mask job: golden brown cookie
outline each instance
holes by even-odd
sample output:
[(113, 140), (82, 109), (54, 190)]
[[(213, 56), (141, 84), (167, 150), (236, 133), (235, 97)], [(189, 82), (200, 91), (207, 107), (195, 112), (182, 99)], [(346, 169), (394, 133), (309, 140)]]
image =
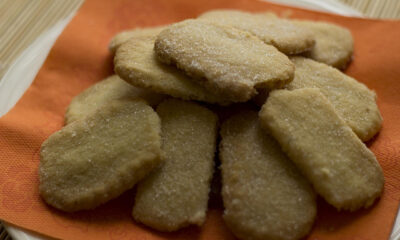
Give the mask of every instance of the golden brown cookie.
[(331, 23), (311, 21), (306, 21), (294, 20), (293, 24), (310, 30), (316, 41), (315, 47), (308, 52), (304, 54), (306, 56), (315, 60), (332, 66), (340, 69), (344, 69), (347, 65), (351, 59), (353, 51), (353, 40), (351, 32), (347, 29), (343, 27)]
[(109, 46), (109, 50), (113, 53), (115, 53), (118, 47), (120, 46), (128, 40), (132, 38), (143, 37), (149, 37), (154, 36), (158, 34), (166, 27), (164, 26), (155, 26), (157, 27), (139, 28), (133, 29), (121, 32), (114, 36), (111, 40)]
[(160, 120), (154, 110), (142, 100), (114, 100), (83, 120), (74, 121), (49, 137), (42, 145), (40, 153), (40, 161), (39, 172), (40, 184), (39, 188), (41, 197), (50, 205), (61, 210), (69, 212), (94, 208), (118, 196), (128, 189), (132, 188), (134, 184), (145, 176), (159, 164), (161, 160)]
[(154, 106), (161, 102), (165, 95), (159, 94), (148, 90), (135, 87), (127, 83), (116, 75), (113, 75), (99, 82), (88, 88), (73, 98), (65, 114), (65, 123), (68, 124), (79, 119), (83, 119), (94, 112), (100, 107), (115, 99), (132, 98), (143, 98), (150, 106)]
[(211, 179), (213, 174), (214, 156), (216, 146), (217, 116), (206, 108), (194, 103), (171, 99), (159, 104), (157, 112), (161, 119), (162, 139), (162, 148), (165, 154), (165, 161), (147, 177), (139, 183), (133, 213), (134, 219), (160, 231), (174, 231), (189, 225), (202, 225), (206, 217), (207, 205)]
[(382, 118), (376, 102), (376, 94), (370, 90), (363, 84), (348, 76), (336, 69), (325, 64), (301, 57), (293, 57), (292, 60), (296, 67), (294, 80), (284, 87), (290, 90), (305, 88), (319, 88), (323, 94), (327, 97), (334, 107), (339, 116), (342, 117), (362, 141), (366, 141), (372, 138), (381, 128), (382, 122)]
[(213, 93), (209, 91), (203, 86), (191, 79), (183, 73), (172, 66), (168, 66), (158, 61), (153, 50), (155, 37), (146, 37), (130, 39), (119, 48), (116, 53), (114, 58), (115, 72), (122, 78), (133, 85), (142, 88), (149, 89), (156, 92), (187, 100), (195, 100), (225, 105), (230, 102), (227, 98)]
[(382, 194), (384, 179), (382, 170), (374, 155), (354, 133), (351, 129), (335, 111), (334, 107), (318, 88), (304, 88), (292, 91), (286, 90), (278, 90), (271, 92), (267, 101), (260, 112), (261, 123), (277, 140), (282, 148), (313, 185), (316, 191), (329, 203), (338, 209), (344, 209), (353, 211), (363, 207), (368, 207)]
[(220, 154), (222, 174), (222, 193), (225, 209), (223, 217), (228, 227), (238, 238), (258, 240), (269, 239), (299, 239), (303, 237), (311, 230), (316, 214), (315, 194), (309, 183), (302, 175), (293, 163), (284, 154), (276, 140), (262, 130), (259, 123), (257, 112), (253, 111), (242, 111), (237, 113), (223, 123), (221, 133)]
[(256, 94), (258, 89), (273, 89), (281, 86), (291, 81), (293, 76), (294, 67), (288, 58), (271, 45), (264, 44), (262, 41), (248, 33), (229, 27), (215, 25), (211, 23), (198, 20), (187, 20), (168, 27), (159, 34), (155, 42), (154, 49), (159, 59), (168, 64), (173, 64), (184, 71), (206, 87), (211, 91), (227, 97), (231, 100), (237, 102), (243, 102), (248, 100)]
[(214, 11), (209, 11), (199, 16), (200, 19), (211, 22), (230, 26), (250, 33), (256, 36), (266, 43), (275, 46), (280, 51), (288, 55), (297, 54), (308, 51), (313, 48), (315, 41), (314, 37), (311, 31), (304, 27), (295, 25), (288, 20), (279, 18), (275, 15), (267, 12), (258, 14), (234, 10), (212, 10)]

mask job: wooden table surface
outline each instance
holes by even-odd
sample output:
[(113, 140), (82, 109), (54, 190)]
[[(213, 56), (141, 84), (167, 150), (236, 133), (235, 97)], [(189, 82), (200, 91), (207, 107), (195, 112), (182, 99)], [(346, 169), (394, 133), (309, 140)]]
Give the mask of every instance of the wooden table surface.
[[(50, 0), (0, 0), (0, 82), (2, 77), (13, 62), (23, 51), (29, 45), (42, 33), (52, 26), (58, 21), (65, 18), (75, 11), (80, 7), (84, 0), (68, 0), (64, 1)], [(393, 19), (400, 19), (400, 0), (337, 0), (359, 11), (367, 17)], [(11, 239), (3, 227), (0, 221), (0, 240)]]

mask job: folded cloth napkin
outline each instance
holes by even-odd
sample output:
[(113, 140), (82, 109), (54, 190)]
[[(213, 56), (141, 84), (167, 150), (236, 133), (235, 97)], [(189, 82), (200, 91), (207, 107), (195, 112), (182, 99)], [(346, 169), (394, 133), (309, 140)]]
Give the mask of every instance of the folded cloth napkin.
[(125, 29), (173, 23), (188, 18), (193, 18), (205, 11), (216, 8), (233, 8), (251, 11), (273, 11), (280, 15), (286, 15), (290, 13), (292, 17), (333, 22), (350, 29), (354, 36), (355, 46), (354, 58), (346, 72), (377, 92), (379, 106), (384, 119), (382, 131), (368, 145), (376, 155), (384, 171), (386, 181), (384, 192), (380, 200), (369, 209), (357, 211), (353, 213), (337, 211), (322, 200), (318, 199), (318, 215), (313, 230), (307, 239), (387, 239), (390, 235), (400, 199), (400, 123), (400, 54), (400, 22), (351, 18), (281, 6), (259, 1), (231, 0), (198, 1), (175, 0), (140, 0), (130, 1), (86, 0), (79, 12), (58, 39), (32, 85), (13, 109), (0, 120), (0, 219), (22, 228), (53, 237), (68, 239), (234, 239), (222, 220), (223, 209), (220, 205), (211, 204), (204, 227), (190, 227), (174, 233), (161, 233), (134, 222), (131, 217), (131, 212), (134, 201), (134, 191), (132, 190), (95, 210), (69, 214), (58, 211), (46, 205), (41, 199), (38, 192), (38, 179), (39, 149), (45, 139), (63, 126), (63, 117), (66, 108), (72, 98), (90, 85), (112, 74), (112, 57), (107, 47), (112, 36)]

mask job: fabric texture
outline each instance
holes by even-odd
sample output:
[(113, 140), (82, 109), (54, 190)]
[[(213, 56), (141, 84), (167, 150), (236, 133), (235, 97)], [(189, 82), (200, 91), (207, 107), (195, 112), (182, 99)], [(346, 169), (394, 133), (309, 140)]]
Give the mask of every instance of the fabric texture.
[(66, 107), (73, 97), (89, 86), (113, 73), (112, 55), (108, 50), (108, 43), (115, 34), (125, 29), (159, 25), (180, 21), (187, 18), (193, 18), (207, 10), (218, 8), (232, 8), (253, 11), (273, 11), (280, 15), (290, 14), (295, 18), (326, 21), (336, 23), (350, 29), (353, 35), (355, 44), (354, 59), (345, 72), (377, 92), (378, 104), (384, 119), (382, 131), (367, 144), (375, 154), (384, 171), (385, 179), (385, 188), (381, 199), (370, 208), (352, 213), (337, 211), (322, 200), (318, 200), (317, 220), (308, 239), (356, 239), (360, 240), (387, 239), (390, 235), (400, 198), (400, 125), (397, 121), (400, 117), (400, 43), (400, 22), (351, 18), (281, 6), (264, 2), (239, 0), (192, 1), (180, 0), (129, 1), (87, 0), (78, 13), (58, 39), (32, 85), (13, 109), (0, 120), (0, 218), (14, 225), (46, 235), (58, 238), (71, 239), (234, 239), (222, 220), (222, 206), (210, 206), (205, 224), (202, 228), (192, 227), (186, 228), (174, 233), (161, 233), (134, 222), (131, 215), (134, 198), (134, 189), (95, 210), (70, 214), (64, 213), (47, 206), (41, 199), (38, 192), (38, 179), (39, 149), (45, 139), (63, 126)]

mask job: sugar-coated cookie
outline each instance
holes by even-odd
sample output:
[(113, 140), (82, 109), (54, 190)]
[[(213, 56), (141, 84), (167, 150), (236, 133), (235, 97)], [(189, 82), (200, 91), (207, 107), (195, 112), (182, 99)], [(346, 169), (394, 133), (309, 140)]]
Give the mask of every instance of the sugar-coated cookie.
[(42, 144), (40, 155), (39, 177), (40, 181), (39, 190), (42, 197), (48, 204), (61, 210), (69, 212), (94, 208), (118, 196), (127, 190), (133, 187), (135, 183), (143, 178), (161, 162), (161, 150), (160, 121), (153, 109), (142, 100), (114, 100), (83, 120), (74, 121), (52, 135)]
[(301, 26), (297, 26), (288, 20), (279, 18), (275, 15), (269, 12), (261, 13), (252, 13), (235, 10), (212, 10), (214, 11), (209, 11), (199, 16), (200, 19), (211, 22), (230, 26), (250, 33), (256, 36), (266, 43), (275, 46), (280, 51), (288, 55), (297, 54), (308, 51), (313, 48), (315, 41), (314, 35), (312, 33), (309, 29)]
[(131, 98), (141, 98), (147, 102), (150, 106), (154, 106), (161, 102), (165, 95), (159, 94), (148, 90), (135, 87), (121, 79), (117, 75), (113, 75), (97, 83), (83, 91), (73, 98), (65, 114), (65, 123), (68, 124), (72, 122), (86, 117), (96, 111), (100, 107), (106, 104), (111, 103), (109, 102), (116, 99)]
[(132, 38), (143, 37), (149, 37), (157, 35), (157, 34), (165, 28), (165, 26), (158, 26), (154, 27), (142, 28), (137, 28), (121, 32), (115, 35), (110, 42), (109, 46), (109, 50), (113, 53), (115, 53), (117, 49), (120, 46), (127, 41)]
[(315, 60), (332, 66), (340, 69), (344, 69), (347, 65), (351, 59), (353, 51), (353, 40), (351, 32), (345, 28), (332, 23), (311, 21), (296, 20), (292, 23), (298, 26), (306, 28), (310, 30), (316, 41), (315, 46), (307, 52), (304, 55)]
[(342, 117), (362, 141), (366, 141), (370, 139), (381, 129), (382, 123), (382, 118), (376, 102), (376, 93), (370, 90), (363, 84), (338, 70), (325, 64), (316, 62), (311, 59), (300, 57), (293, 57), (292, 60), (296, 67), (294, 80), (284, 87), (290, 90), (305, 88), (319, 88), (323, 94), (327, 97), (334, 107), (339, 116)]
[(134, 38), (129, 40), (120, 47), (118, 49), (114, 57), (115, 72), (123, 79), (135, 86), (186, 100), (196, 100), (211, 103), (216, 103), (225, 105), (231, 102), (227, 98), (209, 91), (203, 86), (196, 82), (174, 67), (166, 65), (158, 61), (156, 56), (153, 50), (154, 46), (154, 41), (156, 36), (150, 37)]
[(281, 86), (291, 81), (294, 73), (294, 66), (286, 56), (278, 51), (275, 47), (265, 44), (256, 37), (246, 32), (241, 31), (231, 27), (217, 25), (199, 20), (184, 20), (186, 21), (171, 25), (161, 32), (158, 36), (155, 42), (154, 49), (159, 59), (165, 63), (174, 65), (185, 72), (213, 92), (226, 97), (235, 102), (243, 102), (248, 100), (256, 94), (258, 89), (273, 89)]
[(238, 238), (243, 239), (261, 240), (266, 239), (299, 239), (303, 237), (310, 231), (316, 216), (316, 209), (315, 194), (310, 184), (291, 161), (282, 151), (278, 143), (261, 129), (256, 111), (241, 111), (236, 113), (222, 124), (221, 141), (219, 151), (221, 161), (222, 179), (222, 193), (225, 210), (223, 217), (228, 227)]
[(354, 133), (351, 129), (336, 112), (333, 106), (318, 88), (304, 88), (291, 91), (287, 90), (279, 90), (273, 91), (259, 113), (262, 126), (276, 138), (282, 148), (313, 185), (316, 191), (329, 203), (338, 209), (349, 210), (353, 211), (363, 207), (369, 207), (382, 194), (384, 179), (382, 170), (374, 155)]
[(133, 214), (134, 219), (160, 231), (174, 231), (189, 225), (202, 225), (206, 218), (208, 198), (214, 165), (214, 156), (216, 147), (217, 129), (217, 115), (206, 108), (195, 103), (174, 99), (163, 101), (157, 108), (157, 112), (161, 119), (162, 139), (162, 147), (166, 160), (138, 185)]

